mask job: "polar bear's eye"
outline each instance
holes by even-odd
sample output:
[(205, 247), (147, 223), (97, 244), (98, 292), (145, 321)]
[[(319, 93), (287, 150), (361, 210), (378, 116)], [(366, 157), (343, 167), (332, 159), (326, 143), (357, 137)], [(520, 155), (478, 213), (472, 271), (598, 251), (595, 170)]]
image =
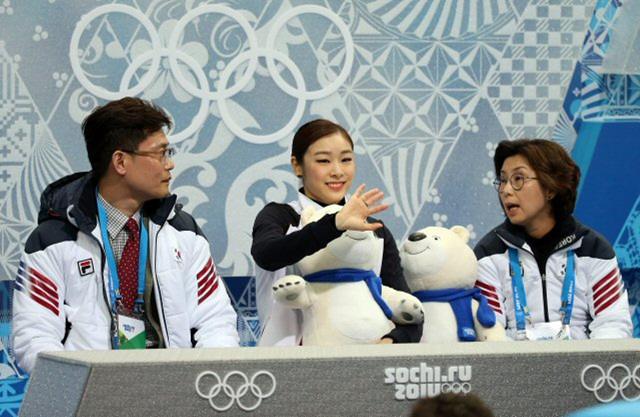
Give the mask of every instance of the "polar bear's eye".
[(440, 241), (440, 237), (438, 236), (434, 236), (434, 240), (438, 241), (439, 239)]

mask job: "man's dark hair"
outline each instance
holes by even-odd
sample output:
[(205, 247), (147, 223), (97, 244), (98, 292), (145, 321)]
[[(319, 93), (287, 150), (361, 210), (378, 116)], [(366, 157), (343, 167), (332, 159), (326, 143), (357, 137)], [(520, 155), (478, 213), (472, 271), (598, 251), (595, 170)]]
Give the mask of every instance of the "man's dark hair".
[(92, 175), (97, 179), (102, 178), (106, 172), (111, 161), (111, 157), (116, 150), (123, 150), (130, 151), (137, 150), (140, 143), (144, 141), (148, 136), (165, 128), (169, 129), (173, 126), (171, 120), (164, 110), (148, 101), (138, 98), (127, 97), (110, 102), (93, 110), (91, 114), (85, 118), (82, 124), (82, 129), (86, 145), (88, 157), (92, 168)]
[(413, 407), (411, 411), (410, 417), (495, 417), (493, 411), (475, 394), (442, 393), (434, 397), (420, 399)]

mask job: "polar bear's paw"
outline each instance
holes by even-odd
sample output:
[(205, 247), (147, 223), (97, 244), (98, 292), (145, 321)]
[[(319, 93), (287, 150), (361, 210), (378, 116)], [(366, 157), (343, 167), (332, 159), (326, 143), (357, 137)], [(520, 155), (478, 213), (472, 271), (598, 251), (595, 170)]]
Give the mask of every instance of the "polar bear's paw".
[(295, 303), (305, 289), (307, 283), (302, 277), (296, 276), (286, 276), (276, 281), (272, 288), (274, 297), (278, 301), (286, 303)]
[(412, 298), (405, 298), (401, 299), (397, 307), (393, 313), (392, 321), (398, 324), (418, 324), (424, 322), (424, 312), (422, 306), (423, 305)]

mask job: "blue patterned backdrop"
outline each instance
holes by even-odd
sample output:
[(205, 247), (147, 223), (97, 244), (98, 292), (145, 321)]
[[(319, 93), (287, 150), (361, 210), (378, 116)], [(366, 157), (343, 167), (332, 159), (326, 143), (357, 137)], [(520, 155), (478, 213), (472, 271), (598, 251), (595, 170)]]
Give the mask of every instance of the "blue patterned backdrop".
[[(77, 0), (0, 1), (0, 340), (0, 415), (16, 415), (27, 381), (12, 362), (10, 340), (11, 288), (23, 243), (35, 225), (40, 193), (48, 183), (70, 172), (89, 169), (79, 124), (95, 106), (125, 95), (142, 96), (166, 108), (177, 124), (170, 137), (178, 149), (173, 190), (207, 233), (215, 260), (225, 277), (238, 311), (243, 344), (253, 345), (257, 327), (252, 262), (249, 254), (252, 220), (268, 201), (289, 201), (299, 186), (289, 166), (290, 142), (297, 125), (320, 116), (342, 123), (355, 139), (359, 182), (383, 189), (392, 208), (381, 216), (400, 243), (411, 231), (430, 225), (466, 225), (472, 232), (472, 245), (503, 218), (492, 183), (492, 155), (499, 140), (526, 137), (553, 138), (571, 151), (584, 172), (577, 212), (578, 217), (607, 236), (616, 248), (634, 307), (640, 297), (640, 191), (636, 168), (640, 146), (634, 134), (640, 123), (640, 75), (602, 71), (608, 46), (616, 41), (615, 28), (624, 0), (513, 0), (457, 1), (439, 0), (320, 0), (314, 1), (248, 0), (212, 1), (176, 0), (85, 1)], [(636, 335), (640, 335), (640, 323), (635, 312)]]

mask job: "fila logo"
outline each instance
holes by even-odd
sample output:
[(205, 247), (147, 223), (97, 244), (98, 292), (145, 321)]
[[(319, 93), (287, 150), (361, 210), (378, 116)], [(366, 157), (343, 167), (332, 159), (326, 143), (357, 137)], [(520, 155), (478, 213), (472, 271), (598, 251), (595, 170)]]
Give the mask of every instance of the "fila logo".
[(80, 276), (84, 276), (89, 275), (94, 273), (94, 268), (93, 261), (90, 257), (89, 259), (82, 260), (77, 263), (80, 275)]

